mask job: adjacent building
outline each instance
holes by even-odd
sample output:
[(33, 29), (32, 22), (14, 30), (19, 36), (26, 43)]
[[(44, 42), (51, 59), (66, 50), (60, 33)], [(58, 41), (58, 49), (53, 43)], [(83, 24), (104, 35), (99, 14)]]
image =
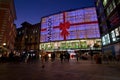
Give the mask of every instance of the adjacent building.
[(14, 21), (16, 18), (16, 13), (14, 4), (14, 0), (0, 0), (0, 52), (3, 53), (5, 51), (9, 51), (14, 50), (14, 46), (16, 34), (16, 24), (15, 26)]
[(39, 43), (40, 39), (39, 41), (40, 37), (40, 31), (39, 33), (40, 29), (39, 30), (40, 26), (40, 23), (35, 24), (33, 25), (27, 22), (23, 22), (21, 25), (23, 26), (19, 28), (17, 28), (17, 33), (16, 42), (15, 47), (16, 45), (15, 50), (21, 53), (26, 52), (26, 51), (29, 52), (33, 52), (38, 53), (39, 51)]
[(41, 19), (40, 37), (40, 50), (43, 49), (47, 51), (48, 52), (52, 52), (57, 50), (58, 51), (87, 51), (87, 52), (91, 50), (98, 51), (96, 50), (101, 50), (101, 41), (100, 37), (98, 21), (96, 12), (96, 8), (94, 7), (87, 7), (89, 8), (84, 8), (80, 9), (72, 10), (61, 12), (54, 14), (46, 16)]
[(120, 0), (95, 0), (95, 2), (97, 10), (98, 18), (100, 27), (100, 31), (102, 42), (102, 50), (105, 55), (111, 55), (115, 56), (120, 55)]

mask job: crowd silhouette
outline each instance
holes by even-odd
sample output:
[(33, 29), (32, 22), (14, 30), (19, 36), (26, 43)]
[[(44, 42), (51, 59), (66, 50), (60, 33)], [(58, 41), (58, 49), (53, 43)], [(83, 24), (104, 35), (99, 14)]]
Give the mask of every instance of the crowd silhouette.
[[(8, 63), (6, 62), (15, 63), (23, 62), (28, 63), (34, 63), (39, 60), (42, 64), (43, 65), (45, 66), (45, 62), (49, 62), (49, 61), (53, 62), (57, 59), (58, 60), (62, 63), (64, 62), (68, 62), (72, 59), (76, 60), (78, 62), (80, 60), (89, 60), (93, 61), (98, 64), (102, 64), (102, 62), (107, 63), (116, 62), (116, 63), (120, 61), (120, 58), (112, 55), (111, 55), (95, 54), (91, 56), (91, 54), (81, 54), (76, 52), (75, 55), (72, 55), (66, 51), (57, 53), (57, 52), (48, 53), (43, 50), (43, 51), (40, 52), (40, 57), (38, 57), (38, 55), (31, 53), (27, 52), (21, 53), (17, 53), (13, 51), (12, 50), (9, 54), (5, 54), (7, 53), (1, 55), (0, 59), (0, 63)], [(50, 53), (50, 57), (49, 55)]]

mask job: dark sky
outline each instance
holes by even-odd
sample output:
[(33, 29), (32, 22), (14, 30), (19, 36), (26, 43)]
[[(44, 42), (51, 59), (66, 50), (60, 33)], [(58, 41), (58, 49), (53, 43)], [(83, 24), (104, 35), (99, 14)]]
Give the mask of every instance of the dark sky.
[(94, 6), (94, 0), (14, 0), (15, 2), (15, 6), (16, 10), (17, 20), (15, 22), (17, 26), (17, 27), (21, 27), (21, 23), (25, 21), (26, 21), (32, 24), (35, 24), (40, 22), (41, 18), (42, 17), (52, 14), (62, 11), (73, 9), (77, 9), (85, 7)]

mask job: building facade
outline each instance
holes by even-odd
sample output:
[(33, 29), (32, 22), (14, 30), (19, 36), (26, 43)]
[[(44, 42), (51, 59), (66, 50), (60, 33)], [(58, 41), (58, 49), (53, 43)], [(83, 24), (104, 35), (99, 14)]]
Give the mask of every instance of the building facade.
[(9, 51), (14, 50), (14, 46), (16, 34), (16, 24), (15, 26), (14, 21), (16, 18), (16, 13), (14, 4), (14, 0), (0, 0), (0, 47), (1, 49), (0, 50), (3, 51), (3, 49)]
[(100, 28), (101, 37), (102, 41), (102, 50), (104, 54), (109, 55), (117, 56), (120, 55), (120, 0), (95, 0), (96, 7), (97, 11), (98, 17)]
[(61, 51), (80, 50), (88, 51), (89, 50), (101, 50), (101, 41), (99, 31), (98, 21), (97, 18), (96, 11), (95, 7), (88, 7), (90, 8), (86, 8), (75, 10), (73, 10), (62, 12), (55, 14), (44, 17), (41, 19), (40, 38), (40, 50), (43, 49), (47, 51), (48, 52), (52, 52), (58, 50), (56, 51)]
[(39, 35), (40, 31), (39, 33), (40, 29), (39, 30), (40, 26), (40, 23), (35, 24), (33, 25), (27, 22), (25, 22), (21, 24), (23, 26), (17, 29), (16, 45), (15, 43), (15, 47), (16, 46), (15, 50), (21, 53), (25, 52), (25, 51), (29, 52), (33, 52), (38, 53), (39, 51), (39, 45), (40, 33)]

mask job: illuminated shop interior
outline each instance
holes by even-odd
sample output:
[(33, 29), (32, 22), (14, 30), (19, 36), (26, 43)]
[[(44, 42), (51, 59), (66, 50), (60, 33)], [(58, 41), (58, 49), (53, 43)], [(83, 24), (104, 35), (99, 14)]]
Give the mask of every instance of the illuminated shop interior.
[[(100, 46), (101, 48), (101, 43), (100, 39), (91, 39), (87, 40), (77, 40), (63, 41), (55, 42), (41, 43), (40, 48), (41, 49), (43, 49), (49, 52), (58, 51), (65, 51), (70, 49), (73, 50), (91, 50), (89, 49), (94, 50), (100, 50), (101, 49)], [(93, 46), (95, 45), (99, 46), (97, 48)]]

